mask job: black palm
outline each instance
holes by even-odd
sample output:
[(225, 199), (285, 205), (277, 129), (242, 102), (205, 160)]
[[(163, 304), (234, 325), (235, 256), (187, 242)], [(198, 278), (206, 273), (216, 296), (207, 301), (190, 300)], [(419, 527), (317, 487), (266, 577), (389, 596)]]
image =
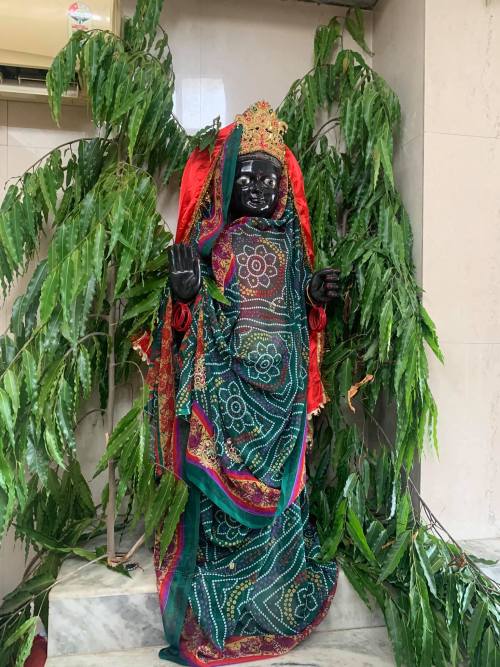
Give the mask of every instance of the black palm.
[(315, 303), (322, 304), (327, 304), (335, 298), (339, 296), (340, 292), (339, 287), (339, 270), (331, 268), (326, 268), (315, 272), (312, 276), (309, 286), (309, 293), (311, 298)]
[(170, 269), (170, 284), (174, 299), (185, 302), (191, 301), (198, 294), (201, 284), (200, 263), (198, 257), (190, 246), (183, 244), (174, 244), (168, 248), (168, 254)]

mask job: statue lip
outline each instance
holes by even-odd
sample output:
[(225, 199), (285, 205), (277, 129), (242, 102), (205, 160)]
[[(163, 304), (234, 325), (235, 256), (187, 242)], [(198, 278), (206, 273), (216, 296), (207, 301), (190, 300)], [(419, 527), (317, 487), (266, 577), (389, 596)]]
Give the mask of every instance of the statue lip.
[(249, 202), (254, 203), (266, 203), (266, 200), (263, 194), (260, 194), (256, 195), (251, 195), (249, 198)]

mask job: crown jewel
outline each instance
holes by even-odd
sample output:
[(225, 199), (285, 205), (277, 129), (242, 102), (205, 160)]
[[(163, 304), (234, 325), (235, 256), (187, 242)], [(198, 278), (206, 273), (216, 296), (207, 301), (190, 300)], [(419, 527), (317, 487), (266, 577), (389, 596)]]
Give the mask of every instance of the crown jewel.
[(236, 124), (242, 126), (243, 130), (239, 154), (242, 155), (255, 152), (264, 152), (276, 157), (279, 161), (283, 163), (285, 158), (285, 151), (286, 147), (283, 139), (283, 135), (287, 128), (287, 124), (283, 121), (279, 120), (276, 114), (267, 101), (259, 101), (252, 105), (242, 114), (236, 115), (235, 120)]

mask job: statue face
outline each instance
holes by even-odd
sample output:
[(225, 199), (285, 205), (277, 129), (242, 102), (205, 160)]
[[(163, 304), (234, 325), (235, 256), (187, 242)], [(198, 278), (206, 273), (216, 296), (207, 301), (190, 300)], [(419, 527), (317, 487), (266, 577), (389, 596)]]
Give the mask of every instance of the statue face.
[(230, 206), (230, 213), (232, 220), (243, 216), (268, 217), (272, 215), (278, 203), (279, 186), (282, 170), (279, 161), (273, 157), (264, 153), (253, 153), (239, 157), (238, 159)]

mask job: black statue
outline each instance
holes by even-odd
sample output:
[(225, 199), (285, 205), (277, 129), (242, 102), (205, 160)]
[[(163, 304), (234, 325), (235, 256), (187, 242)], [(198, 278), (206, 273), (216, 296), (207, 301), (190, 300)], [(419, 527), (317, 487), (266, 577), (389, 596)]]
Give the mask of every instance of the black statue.
[[(277, 159), (265, 153), (256, 152), (239, 157), (238, 159), (228, 218), (232, 221), (244, 216), (263, 217), (270, 217), (277, 206), (281, 167)], [(174, 299), (183, 302), (190, 302), (197, 294), (201, 286), (199, 258), (195, 256), (191, 247), (184, 244), (174, 244), (169, 248), (170, 284)], [(318, 305), (327, 304), (339, 295), (339, 271), (331, 267), (314, 272), (308, 287), (308, 293), (313, 302)]]

